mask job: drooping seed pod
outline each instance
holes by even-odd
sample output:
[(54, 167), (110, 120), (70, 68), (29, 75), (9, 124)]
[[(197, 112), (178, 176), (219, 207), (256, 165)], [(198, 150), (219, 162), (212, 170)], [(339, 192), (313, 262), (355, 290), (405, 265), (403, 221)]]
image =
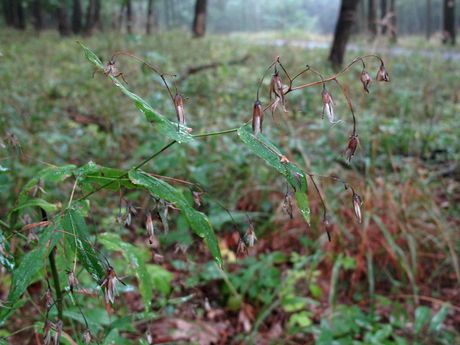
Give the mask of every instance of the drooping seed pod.
[(44, 343), (45, 345), (49, 345), (51, 342), (51, 330), (52, 324), (47, 318), (44, 323), (43, 335)]
[(356, 193), (353, 191), (352, 199), (354, 211), (359, 223), (363, 222), (362, 221), (361, 205), (363, 204), (361, 197)]
[(356, 134), (352, 134), (349, 138), (347, 149), (346, 148), (345, 154), (349, 163), (350, 163), (351, 159), (354, 155), (359, 143), (358, 135)]
[(292, 197), (290, 193), (288, 193), (290, 192), (286, 193), (283, 204), (283, 209), (285, 213), (289, 215), (290, 219), (293, 219), (293, 208)]
[(237, 255), (245, 255), (247, 252), (246, 244), (245, 243), (241, 237), (240, 238), (238, 242), (237, 251)]
[(322, 93), (323, 111), (322, 115), (324, 119), (324, 115), (325, 113), (328, 118), (330, 123), (334, 124), (338, 122), (336, 120), (335, 122), (334, 103), (332, 97), (332, 96), (328, 90), (324, 87)]
[(74, 289), (79, 283), (75, 275), (74, 271), (68, 271), (68, 275), (67, 275), (69, 287), (70, 292), (73, 293)]
[(109, 266), (106, 272), (106, 276), (101, 284), (101, 287), (104, 287), (104, 295), (106, 304), (112, 303), (113, 305), (116, 292), (116, 287), (118, 280), (114, 270), (111, 266)]
[(372, 79), (367, 71), (363, 69), (362, 73), (361, 74), (360, 79), (363, 85), (364, 90), (368, 93), (369, 93), (369, 86), (371, 85), (372, 81)]
[(253, 107), (252, 129), (254, 135), (257, 135), (262, 132), (263, 118), (263, 111), (260, 100), (256, 100)]
[(196, 204), (197, 207), (201, 207), (202, 203), (201, 199), (201, 195), (204, 193), (202, 192), (193, 191), (192, 194), (193, 199), (195, 204)]
[(92, 337), (91, 333), (89, 329), (86, 329), (83, 334), (83, 340), (85, 345), (87, 345), (91, 343)]
[(45, 293), (45, 305), (47, 310), (49, 311), (54, 304), (54, 298), (53, 300), (51, 289), (48, 287)]
[(145, 225), (147, 232), (149, 236), (153, 236), (155, 235), (154, 226), (151, 213), (149, 212), (147, 212), (146, 220)]
[(382, 62), (378, 71), (377, 74), (376, 80), (379, 81), (390, 82), (389, 74), (388, 73), (385, 68), (384, 63)]
[(184, 101), (182, 96), (180, 93), (176, 93), (174, 100), (175, 107), (178, 123), (181, 125), (186, 126), (186, 121), (184, 107)]
[(254, 227), (251, 223), (250, 225), (246, 232), (244, 237), (246, 242), (249, 247), (253, 247), (255, 243), (257, 240), (257, 238), (255, 234)]
[(55, 331), (53, 341), (54, 345), (58, 345), (60, 344), (60, 340), (62, 332), (62, 328), (63, 324), (61, 320), (58, 320), (55, 324)]

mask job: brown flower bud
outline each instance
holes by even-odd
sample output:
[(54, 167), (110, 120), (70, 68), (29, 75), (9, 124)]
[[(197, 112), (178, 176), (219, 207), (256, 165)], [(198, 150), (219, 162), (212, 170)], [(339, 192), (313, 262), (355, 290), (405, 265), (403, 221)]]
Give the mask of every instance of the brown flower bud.
[(69, 289), (72, 294), (74, 290), (74, 289), (79, 283), (76, 277), (74, 272), (72, 271), (68, 271), (68, 279)]
[(87, 345), (91, 343), (92, 337), (91, 333), (89, 329), (86, 329), (83, 334), (83, 340), (85, 345)]
[(147, 214), (145, 225), (147, 231), (149, 236), (154, 236), (155, 232), (154, 230), (154, 226), (151, 213), (149, 211)]
[(58, 320), (55, 324), (55, 331), (53, 340), (54, 344), (55, 345), (59, 345), (60, 343), (60, 339), (61, 337), (63, 324), (61, 320)]
[(182, 125), (186, 126), (186, 121), (184, 109), (184, 103), (182, 95), (178, 93), (177, 92), (174, 98), (175, 108), (178, 121), (179, 124)]
[(368, 93), (369, 93), (369, 87), (372, 81), (372, 80), (369, 74), (366, 70), (363, 70), (361, 74), (361, 75), (360, 79), (363, 85), (364, 90)]
[(352, 157), (353, 157), (358, 146), (359, 142), (358, 135), (354, 134), (352, 134), (349, 138), (348, 145), (345, 154), (347, 157), (348, 162), (350, 162)]
[(384, 62), (382, 62), (378, 71), (376, 79), (379, 81), (389, 82), (390, 80), (388, 72), (387, 72), (383, 63)]
[(253, 107), (252, 129), (254, 135), (257, 135), (262, 132), (263, 116), (263, 111), (260, 100), (256, 100)]
[(237, 251), (237, 255), (244, 255), (248, 252), (247, 251), (246, 245), (242, 239), (241, 237), (238, 242)]
[(362, 221), (361, 205), (363, 204), (361, 197), (356, 193), (353, 191), (352, 199), (354, 211), (359, 223), (363, 222)]
[(49, 345), (51, 342), (51, 331), (52, 323), (47, 319), (46, 318), (44, 325), (43, 333), (44, 343), (45, 345)]
[(324, 87), (322, 93), (323, 111), (322, 115), (323, 119), (325, 113), (331, 123), (337, 123), (337, 121), (335, 121), (335, 117), (334, 108), (333, 110), (334, 103), (331, 95), (328, 90)]
[(105, 287), (104, 292), (105, 301), (107, 305), (110, 303), (114, 304), (114, 300), (116, 293), (116, 287), (118, 279), (113, 268), (110, 265), (107, 269), (105, 278), (101, 284), (101, 287)]
[(255, 234), (254, 227), (251, 223), (245, 234), (245, 240), (249, 247), (253, 247), (255, 243), (257, 240), (257, 238)]

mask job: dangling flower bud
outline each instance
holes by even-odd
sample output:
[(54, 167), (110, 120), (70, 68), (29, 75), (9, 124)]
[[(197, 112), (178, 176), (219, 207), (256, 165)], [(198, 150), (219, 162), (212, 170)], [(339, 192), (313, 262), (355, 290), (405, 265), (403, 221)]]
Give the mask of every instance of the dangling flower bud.
[(54, 304), (54, 299), (53, 299), (51, 290), (48, 286), (48, 288), (45, 293), (45, 301), (46, 309), (49, 311)]
[(46, 318), (44, 325), (43, 333), (44, 343), (45, 345), (49, 345), (51, 342), (51, 329), (52, 323), (47, 319)]
[(55, 324), (54, 342), (54, 345), (59, 345), (60, 343), (60, 339), (62, 331), (62, 328), (63, 324), (61, 320), (58, 320)]
[(385, 68), (384, 63), (382, 62), (378, 71), (376, 79), (378, 80), (376, 81), (380, 81), (389, 82), (390, 80), (389, 75)]
[(263, 111), (260, 100), (256, 100), (253, 107), (253, 114), (252, 123), (253, 135), (257, 135), (262, 132), (263, 116)]
[(202, 204), (201, 199), (201, 195), (204, 193), (202, 192), (193, 191), (192, 194), (192, 195), (194, 202), (197, 206), (197, 207), (201, 207)]
[(290, 219), (293, 219), (293, 210), (292, 197), (290, 193), (288, 192), (285, 196), (283, 204), (283, 210), (289, 215)]
[(176, 93), (175, 98), (174, 96), (174, 101), (176, 113), (179, 125), (187, 126), (186, 125), (186, 121), (184, 107), (184, 103), (182, 95), (180, 93)]
[(363, 203), (361, 198), (358, 194), (353, 191), (353, 193), (352, 198), (354, 211), (359, 223), (363, 222), (362, 221), (361, 206)]
[(352, 134), (349, 138), (348, 145), (345, 154), (347, 157), (348, 162), (350, 163), (351, 159), (354, 155), (358, 145), (359, 144), (358, 135), (354, 134)]
[(153, 236), (154, 234), (154, 226), (151, 213), (149, 211), (147, 214), (145, 226), (149, 236)]
[(372, 80), (369, 74), (366, 70), (363, 69), (360, 79), (363, 85), (364, 90), (368, 93), (369, 93), (369, 87), (372, 81)]
[(86, 345), (90, 344), (92, 337), (91, 333), (89, 329), (86, 329), (83, 334), (83, 340), (85, 345)]
[(69, 289), (72, 294), (74, 289), (79, 283), (73, 271), (68, 271), (68, 279)]
[(101, 287), (105, 287), (104, 294), (106, 304), (109, 304), (110, 301), (113, 305), (116, 292), (116, 286), (118, 279), (113, 268), (109, 266), (106, 273), (106, 276), (102, 283), (101, 282)]
[(249, 247), (253, 247), (257, 239), (256, 235), (255, 234), (254, 228), (252, 224), (251, 223), (248, 229), (245, 234), (245, 240)]
[(238, 242), (237, 251), (237, 255), (243, 255), (247, 253), (247, 250), (246, 245), (242, 239), (241, 236)]
[(326, 114), (328, 118), (330, 123), (337, 123), (335, 120), (335, 116), (333, 107), (334, 105), (332, 97), (328, 90), (324, 87), (322, 92), (323, 112), (323, 117), (324, 119), (324, 114)]

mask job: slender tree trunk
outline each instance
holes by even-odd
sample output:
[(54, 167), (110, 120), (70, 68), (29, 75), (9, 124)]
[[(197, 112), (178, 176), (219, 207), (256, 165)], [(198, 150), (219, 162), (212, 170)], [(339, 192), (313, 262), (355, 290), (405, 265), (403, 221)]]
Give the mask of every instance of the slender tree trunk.
[(377, 32), (377, 22), (376, 24), (377, 16), (377, 7), (376, 0), (368, 0), (368, 29), (372, 37), (376, 36)]
[(127, 21), (127, 32), (130, 34), (132, 34), (133, 21), (132, 8), (132, 4), (131, 0), (127, 0), (126, 3), (126, 11), (127, 17), (126, 15)]
[(455, 0), (444, 0), (443, 13), (443, 44), (450, 44), (454, 45), (456, 40), (455, 19)]
[(118, 16), (118, 31), (122, 31), (123, 19), (125, 11), (126, 3), (124, 2), (122, 2), (120, 6), (120, 8)]
[(57, 10), (58, 30), (61, 36), (66, 36), (70, 35), (70, 26), (69, 22), (68, 11), (65, 3), (61, 3)]
[(20, 30), (25, 30), (26, 26), (25, 15), (25, 9), (24, 9), (22, 1), (18, 0), (16, 0), (17, 12), (17, 28)]
[[(387, 0), (380, 0), (380, 11), (381, 9), (380, 17), (382, 21), (384, 20), (387, 15)], [(382, 29), (381, 32), (384, 36), (385, 35), (387, 31), (387, 27), (386, 25), (382, 25)], [(382, 24), (384, 24), (383, 22)]]
[(42, 4), (41, 0), (34, 0), (31, 5), (32, 14), (33, 18), (33, 25), (35, 30), (37, 31), (41, 31), (43, 27), (42, 8)]
[(11, 4), (11, 0), (3, 0), (2, 3), (4, 18), (5, 22), (7, 26), (13, 26), (12, 17), (12, 11)]
[(85, 33), (87, 34), (91, 34), (97, 26), (98, 27), (100, 28), (100, 0), (89, 0), (86, 14)]
[(432, 28), (432, 11), (431, 0), (427, 0), (426, 3), (426, 39), (429, 40), (431, 36)]
[(391, 16), (390, 25), (391, 30), (390, 35), (390, 40), (392, 43), (396, 43), (397, 41), (397, 21), (396, 4), (396, 0), (390, 0), (390, 11), (392, 18)]
[(81, 33), (82, 29), (82, 21), (83, 11), (82, 7), (81, 0), (73, 0), (72, 19), (72, 30), (74, 34), (78, 34)]
[(356, 19), (356, 13), (358, 2), (361, 0), (342, 0), (340, 11), (335, 30), (334, 39), (331, 51), (329, 56), (329, 60), (333, 65), (336, 68), (341, 66), (343, 62), (347, 43), (349, 39), (351, 32), (353, 24)]
[(147, 12), (146, 25), (146, 34), (151, 34), (152, 21), (153, 13), (153, 0), (148, 0)]
[(207, 0), (196, 0), (195, 9), (195, 13), (192, 30), (195, 37), (200, 37), (204, 36), (206, 28), (206, 16), (207, 4)]

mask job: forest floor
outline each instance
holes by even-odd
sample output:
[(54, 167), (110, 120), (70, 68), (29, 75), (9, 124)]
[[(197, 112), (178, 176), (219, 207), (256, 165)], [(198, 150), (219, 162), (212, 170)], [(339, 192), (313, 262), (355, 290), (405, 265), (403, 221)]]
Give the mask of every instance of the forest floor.
[[(351, 164), (343, 157), (353, 122), (346, 101), (337, 85), (328, 84), (340, 122), (332, 126), (322, 115), (321, 85), (291, 93), (287, 99), (287, 112), (266, 113), (263, 132), (290, 160), (312, 174), (328, 208), (330, 243), (322, 223), (322, 203), (311, 182), (309, 188), (311, 222), (308, 226), (294, 203), (291, 218), (285, 180), (243, 145), (234, 132), (172, 147), (142, 169), (174, 180), (168, 180), (192, 199), (190, 190), (199, 185), (206, 189), (198, 209), (207, 215), (216, 232), (224, 261), (224, 271), (218, 269), (201, 239), (191, 234), (183, 216), (173, 208), (166, 219), (154, 219), (159, 242), (153, 249), (148, 245), (145, 221), (147, 210), (155, 206), (148, 193), (130, 190), (118, 192), (103, 191), (91, 196), (87, 222), (97, 246), (127, 285), (120, 287), (110, 317), (105, 310), (102, 294), (78, 294), (64, 303), (64, 344), (80, 344), (86, 326), (101, 344), (148, 344), (149, 333), (157, 344), (460, 344), (460, 125), (458, 120), (460, 88), (458, 59), (444, 59), (445, 54), (459, 54), (451, 49), (439, 47), (433, 55), (417, 51), (414, 40), (407, 43), (402, 38), (402, 47), (390, 47), (384, 40), (378, 45), (390, 75), (391, 83), (372, 82), (369, 94), (365, 93), (359, 79), (362, 67), (358, 64), (340, 78), (355, 107), (360, 144)], [(1, 30), (0, 45), (0, 219), (6, 222), (22, 186), (45, 167), (72, 164), (82, 166), (88, 162), (128, 170), (162, 147), (166, 142), (126, 97), (101, 72), (92, 77), (94, 68), (85, 58), (75, 38), (61, 39), (51, 32), (39, 37)], [(309, 64), (326, 77), (332, 75), (325, 47), (283, 43), (306, 41), (293, 34), (211, 36), (193, 41), (187, 33), (176, 31), (151, 36), (99, 35), (79, 39), (105, 60), (118, 50), (131, 52), (168, 72), (179, 74), (178, 90), (186, 96), (185, 109), (194, 134), (238, 127), (250, 119), (258, 82), (266, 69), (277, 55), (292, 76)], [(23, 304), (0, 331), (0, 344), (36, 344), (43, 327), (45, 282), (38, 275), (23, 297)], [(130, 88), (172, 120), (176, 117), (171, 101), (158, 76), (134, 59), (124, 56), (117, 59)], [(149, 308), (142, 299), (136, 268), (122, 249), (113, 247), (107, 239), (133, 245), (136, 255), (143, 258), (154, 297)], [(74, 191), (78, 197), (85, 193), (71, 180), (58, 185), (46, 184), (43, 198), (52, 204), (65, 205)], [(237, 253), (238, 239), (249, 226), (248, 217), (254, 225), (258, 240), (245, 256)], [(364, 199), (362, 224), (356, 221), (351, 194), (335, 177), (348, 182)], [(11, 250), (17, 259), (31, 248), (26, 236), (13, 236)], [(130, 203), (139, 210), (130, 225), (117, 224), (116, 217)], [(6, 301), (12, 275), (4, 268), (0, 272), (0, 301)], [(61, 254), (57, 259), (61, 286), (66, 286), (70, 259)], [(373, 46), (359, 42), (348, 58), (373, 52)], [(85, 271), (79, 272), (79, 283), (89, 290), (98, 286)], [(365, 66), (374, 79), (380, 62), (369, 59)], [(268, 104), (269, 81), (266, 77), (260, 94), (263, 104)], [(39, 216), (31, 210), (19, 215), (24, 225)], [(192, 68), (217, 62), (223, 65), (190, 74)], [(299, 84), (319, 80), (318, 76), (308, 72), (298, 80)], [(411, 57), (390, 52), (411, 50)], [(228, 64), (230, 60), (240, 60), (249, 55), (244, 63)], [(21, 146), (12, 145), (13, 136)]]

